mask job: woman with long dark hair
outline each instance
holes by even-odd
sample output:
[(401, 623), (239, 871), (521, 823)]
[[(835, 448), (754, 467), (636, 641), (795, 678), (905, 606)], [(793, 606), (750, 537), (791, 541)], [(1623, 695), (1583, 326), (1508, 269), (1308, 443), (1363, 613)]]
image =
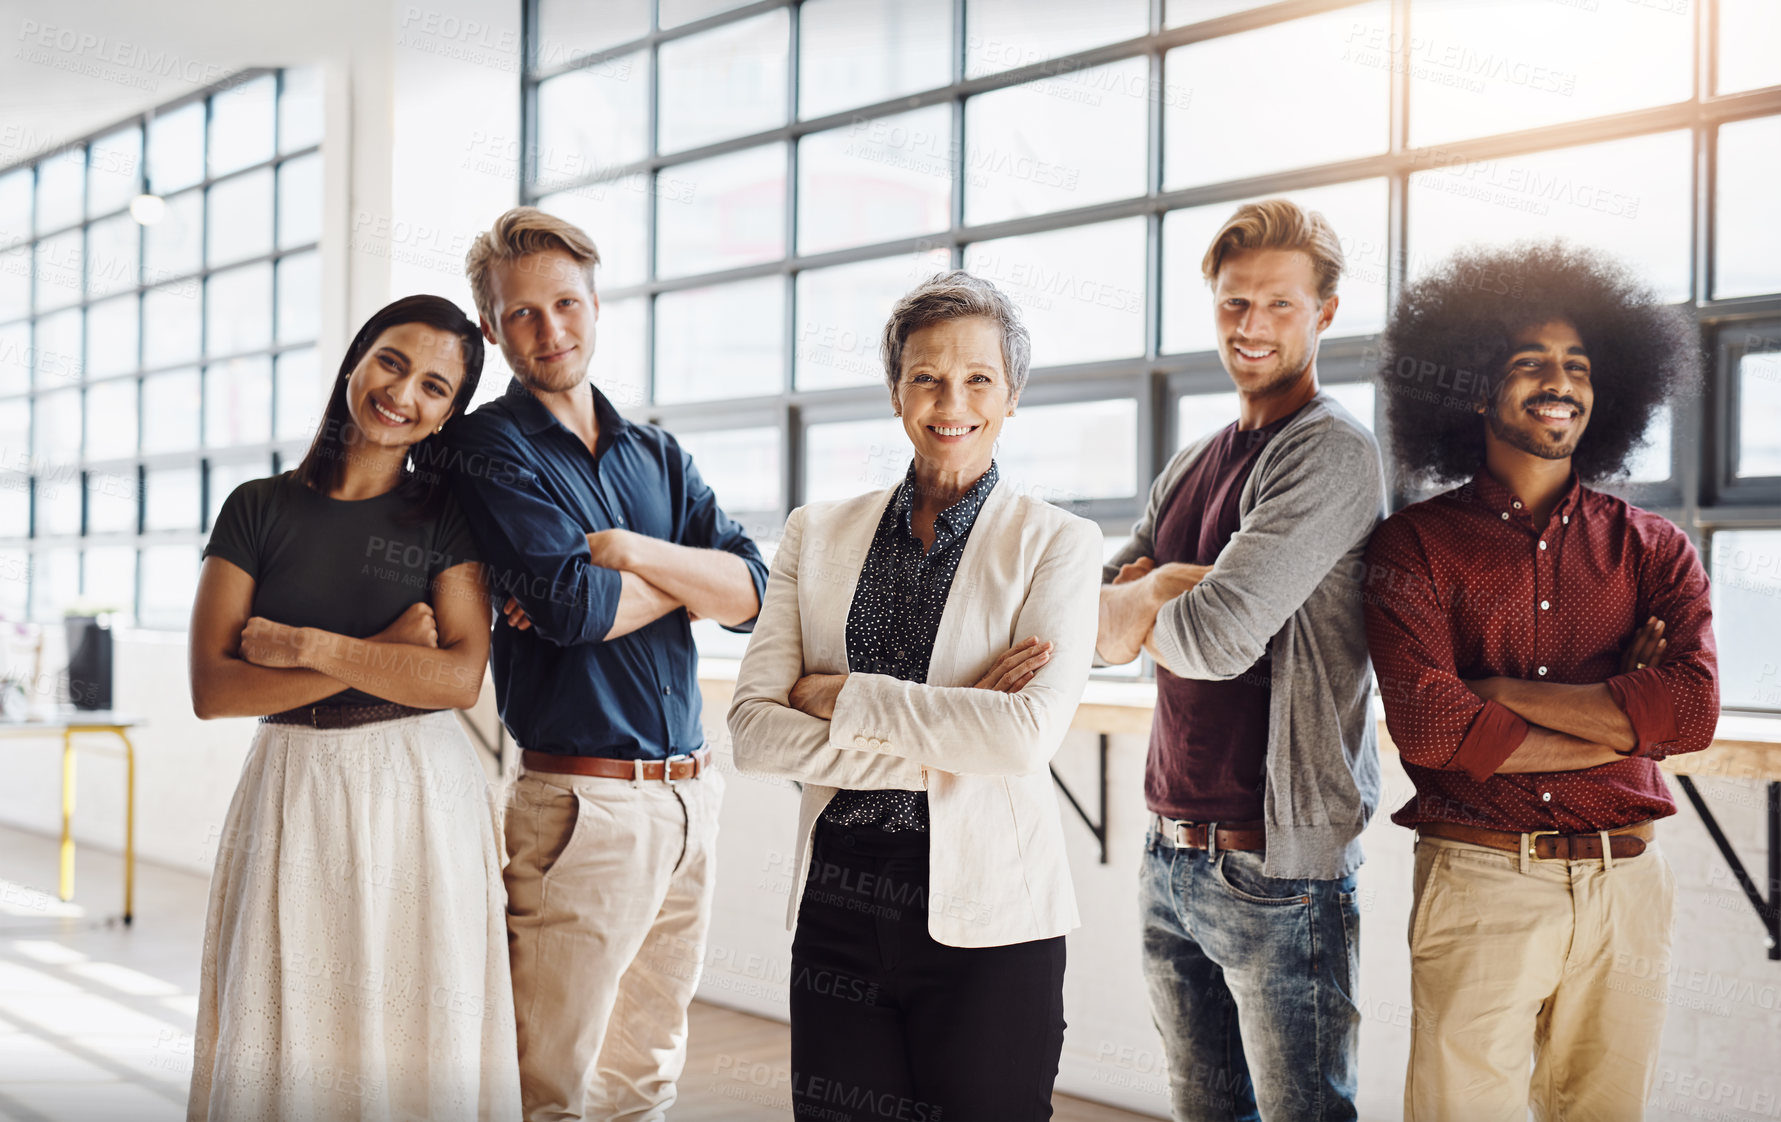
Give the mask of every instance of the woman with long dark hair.
[(490, 1119), (519, 1117), (519, 1091), (496, 812), (481, 764), (451, 710), (476, 703), (489, 650), (490, 609), (469, 533), (433, 455), (440, 430), (472, 400), (483, 364), (482, 338), (465, 313), (441, 297), (399, 299), (371, 317), (348, 347), (316, 437), (296, 469), (237, 487), (221, 509), (207, 545), (191, 625), (190, 672), (194, 709), (199, 718), (260, 717), (223, 830), (209, 898), (189, 1119)]

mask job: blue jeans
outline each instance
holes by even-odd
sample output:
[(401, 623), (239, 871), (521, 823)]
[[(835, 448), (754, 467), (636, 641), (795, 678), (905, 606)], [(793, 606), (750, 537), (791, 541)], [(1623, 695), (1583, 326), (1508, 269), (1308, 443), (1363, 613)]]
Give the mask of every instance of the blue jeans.
[(1152, 824), (1141, 874), (1141, 932), (1151, 1013), (1162, 1037), (1169, 1074), (1172, 1112), (1177, 1122), (1301, 1122), (1355, 1119), (1359, 1010), (1356, 1002), (1359, 920), (1353, 875), (1337, 880), (1285, 880), (1264, 876), (1259, 852), (1176, 849)]

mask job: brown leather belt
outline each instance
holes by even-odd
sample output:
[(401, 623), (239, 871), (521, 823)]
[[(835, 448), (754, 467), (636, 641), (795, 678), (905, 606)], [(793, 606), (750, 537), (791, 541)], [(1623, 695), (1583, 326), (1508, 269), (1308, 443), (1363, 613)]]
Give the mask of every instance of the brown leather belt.
[(268, 724), (295, 725), (328, 730), (351, 728), (368, 724), (417, 716), (440, 711), (414, 707), (392, 702), (371, 704), (337, 704), (317, 703), (263, 716), (259, 720)]
[[(1566, 834), (1555, 831), (1531, 831), (1524, 834), (1442, 822), (1429, 822), (1416, 825), (1418, 835), (1447, 839), (1518, 854), (1522, 852), (1523, 838), (1527, 839), (1527, 856), (1534, 860), (1602, 860), (1602, 839), (1600, 833)], [(1655, 825), (1650, 819), (1609, 831), (1612, 857), (1617, 860), (1640, 856), (1655, 838)]]
[[(1265, 823), (1259, 820), (1240, 822), (1218, 823), (1214, 840), (1218, 850), (1259, 851), (1265, 850)], [(1208, 824), (1168, 819), (1156, 814), (1155, 818), (1162, 836), (1177, 848), (1207, 849)]]
[(672, 786), (673, 782), (698, 778), (709, 765), (709, 748), (702, 748), (690, 754), (675, 755), (666, 760), (624, 760), (601, 757), (571, 756), (525, 750), (522, 755), (522, 763), (525, 770), (569, 775), (629, 779), (635, 784), (646, 782), (664, 782)]

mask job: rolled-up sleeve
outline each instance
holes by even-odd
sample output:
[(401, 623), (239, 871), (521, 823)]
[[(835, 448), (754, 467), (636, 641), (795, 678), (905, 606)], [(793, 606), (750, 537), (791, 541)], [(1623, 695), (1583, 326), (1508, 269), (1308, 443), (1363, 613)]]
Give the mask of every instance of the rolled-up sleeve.
[(1701, 750), (1711, 745), (1719, 710), (1716, 651), (1713, 633), (1708, 580), (1693, 545), (1680, 530), (1673, 530), (1641, 567), (1639, 579), (1640, 620), (1653, 616), (1664, 621), (1666, 646), (1661, 664), (1609, 677), (1606, 686), (1632, 726), (1638, 744), (1630, 754), (1654, 759)]
[(763, 601), (770, 571), (756, 544), (746, 533), (741, 525), (729, 517), (717, 503), (715, 494), (702, 477), (689, 453), (679, 449), (682, 458), (683, 508), (680, 537), (676, 544), (689, 547), (720, 550), (738, 556), (747, 566), (756, 591), (757, 611), (755, 616), (739, 625), (722, 625), (731, 632), (746, 633), (753, 631)]
[(1412, 524), (1399, 515), (1382, 524), (1370, 541), (1366, 555), (1364, 606), (1369, 649), (1384, 704), (1388, 729), (1404, 761), (1425, 768), (1463, 772), (1479, 783), (1490, 777), (1519, 747), (1531, 728), (1525, 720), (1497, 702), (1482, 699), (1469, 688), (1456, 672), (1452, 628), (1424, 549)]

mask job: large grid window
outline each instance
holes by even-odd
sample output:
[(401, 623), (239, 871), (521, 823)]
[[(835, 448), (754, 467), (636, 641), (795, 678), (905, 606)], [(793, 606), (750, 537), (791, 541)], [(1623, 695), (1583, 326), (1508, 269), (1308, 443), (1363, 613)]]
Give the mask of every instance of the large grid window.
[(1781, 84), (1768, 5), (1741, 0), (1646, 5), (1457, 0), (865, 0), (629, 0), (620, 19), (593, 21), (575, 0), (528, 0), (524, 199), (582, 224), (603, 248), (601, 348), (594, 376), (630, 414), (669, 425), (692, 449), (725, 504), (769, 540), (791, 507), (888, 484), (907, 465), (907, 441), (889, 417), (876, 343), (892, 300), (935, 269), (961, 265), (997, 281), (1022, 307), (1034, 337), (1034, 375), (997, 453), (1006, 475), (1124, 535), (1151, 480), (1180, 445), (1235, 415), (1234, 393), (1216, 355), (1200, 255), (1236, 202), (1282, 193), (1327, 214), (1342, 238), (1349, 268), (1318, 365), (1324, 383), (1364, 421), (1380, 419), (1370, 377), (1387, 312), (1403, 284), (1466, 240), (1562, 235), (1614, 251), (1695, 316), (1715, 366), (1706, 394), (1665, 411), (1620, 494), (1673, 519), (1696, 539), (1714, 575), (1726, 706), (1781, 709), (1772, 636), (1781, 625), (1781, 174)]
[(321, 100), (313, 71), (251, 71), (0, 174), (0, 618), (52, 621), (71, 609), (114, 611), (147, 627), (184, 628), (189, 617), (203, 535), (223, 499), (237, 483), (275, 471), (274, 440), (311, 431), (318, 416), (315, 344), (320, 304), (319, 260)]

